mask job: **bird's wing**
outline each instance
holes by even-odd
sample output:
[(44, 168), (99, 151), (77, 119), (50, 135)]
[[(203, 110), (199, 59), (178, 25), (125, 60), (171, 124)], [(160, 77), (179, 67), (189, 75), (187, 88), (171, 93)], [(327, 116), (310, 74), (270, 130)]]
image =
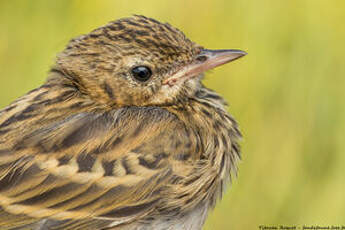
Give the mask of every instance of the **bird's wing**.
[(153, 108), (137, 108), (131, 107), (103, 113), (81, 113), (23, 133), (11, 146), (5, 143), (0, 143), (0, 229), (10, 229), (43, 220), (57, 220), (54, 229), (96, 229), (110, 223), (114, 224), (128, 222), (152, 212), (161, 200), (162, 194), (174, 179), (176, 167), (183, 172), (188, 172), (188, 166), (183, 170), (178, 162), (185, 159), (187, 155), (191, 153), (192, 146), (188, 139), (188, 133), (184, 126), (175, 116), (163, 109)]

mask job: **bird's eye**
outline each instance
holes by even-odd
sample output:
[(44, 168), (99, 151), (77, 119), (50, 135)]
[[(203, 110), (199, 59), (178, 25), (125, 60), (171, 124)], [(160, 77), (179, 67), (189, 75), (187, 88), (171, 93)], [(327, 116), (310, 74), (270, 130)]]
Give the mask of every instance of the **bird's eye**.
[(132, 74), (135, 79), (141, 82), (145, 82), (145, 81), (149, 80), (152, 74), (152, 72), (149, 67), (143, 66), (136, 66), (138, 67), (134, 67), (131, 71)]

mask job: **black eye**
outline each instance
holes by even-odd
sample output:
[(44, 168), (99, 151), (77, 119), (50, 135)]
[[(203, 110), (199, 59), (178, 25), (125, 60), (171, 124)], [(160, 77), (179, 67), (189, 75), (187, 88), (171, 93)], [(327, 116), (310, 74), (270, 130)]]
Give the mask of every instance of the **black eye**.
[(150, 79), (151, 75), (152, 75), (152, 71), (148, 67), (144, 66), (137, 66), (132, 69), (131, 72), (134, 78), (139, 81), (144, 82)]

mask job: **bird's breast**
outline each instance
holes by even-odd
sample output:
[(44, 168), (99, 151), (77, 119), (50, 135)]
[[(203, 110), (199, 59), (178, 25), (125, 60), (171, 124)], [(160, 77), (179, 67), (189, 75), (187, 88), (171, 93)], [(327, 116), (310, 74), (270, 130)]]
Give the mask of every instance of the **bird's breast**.
[(187, 183), (185, 190), (194, 194), (194, 198), (189, 200), (187, 206), (196, 206), (206, 202), (207, 207), (213, 207), (218, 199), (222, 196), (228, 181), (231, 176), (231, 172), (236, 173), (237, 169), (236, 164), (240, 158), (240, 152), (238, 142), (241, 136), (236, 122), (226, 110), (221, 102), (206, 99), (193, 101), (183, 110), (174, 111), (176, 115), (185, 125), (191, 134), (189, 137), (196, 146), (194, 150), (194, 168), (189, 176), (191, 182)]

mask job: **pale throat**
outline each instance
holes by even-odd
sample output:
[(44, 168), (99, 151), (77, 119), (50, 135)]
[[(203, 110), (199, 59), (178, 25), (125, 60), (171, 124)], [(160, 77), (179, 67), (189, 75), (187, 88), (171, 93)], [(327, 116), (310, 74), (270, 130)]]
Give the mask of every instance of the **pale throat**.
[(163, 104), (178, 103), (178, 101), (184, 101), (183, 99), (187, 100), (190, 98), (194, 97), (195, 93), (201, 88), (200, 78), (196, 77), (195, 78), (189, 79), (180, 79), (182, 80), (176, 82), (172, 85), (167, 84), (163, 84), (160, 89), (156, 92), (150, 100), (150, 103), (155, 104)]

